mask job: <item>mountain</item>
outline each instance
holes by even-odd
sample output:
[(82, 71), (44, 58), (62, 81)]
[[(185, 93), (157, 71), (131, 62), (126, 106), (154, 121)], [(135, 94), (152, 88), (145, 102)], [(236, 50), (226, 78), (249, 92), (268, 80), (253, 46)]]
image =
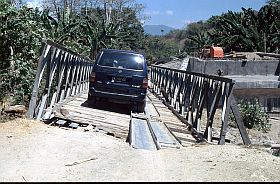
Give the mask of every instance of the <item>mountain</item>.
[(175, 29), (173, 28), (168, 26), (162, 25), (144, 25), (144, 31), (147, 35), (148, 34), (155, 36), (155, 35), (159, 36), (164, 35), (168, 33), (173, 30)]

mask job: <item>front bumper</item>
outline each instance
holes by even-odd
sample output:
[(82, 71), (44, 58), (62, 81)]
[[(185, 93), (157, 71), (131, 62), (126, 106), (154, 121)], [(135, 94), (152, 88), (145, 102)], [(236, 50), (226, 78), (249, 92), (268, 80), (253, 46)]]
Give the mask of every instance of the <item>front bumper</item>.
[(100, 91), (96, 90), (94, 87), (90, 87), (89, 90), (89, 95), (95, 97), (111, 99), (116, 100), (122, 102), (132, 103), (135, 102), (143, 102), (145, 100), (146, 94), (147, 93), (140, 93), (140, 95), (135, 95), (123, 94), (115, 93)]

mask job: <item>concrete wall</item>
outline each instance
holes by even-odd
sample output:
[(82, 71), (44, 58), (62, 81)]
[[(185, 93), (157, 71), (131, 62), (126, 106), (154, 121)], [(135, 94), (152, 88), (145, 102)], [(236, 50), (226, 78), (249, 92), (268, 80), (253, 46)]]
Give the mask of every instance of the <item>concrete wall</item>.
[(270, 115), (275, 116), (275, 115), (279, 116), (280, 114), (280, 89), (278, 88), (269, 88), (265, 89), (263, 88), (255, 89), (249, 88), (247, 89), (237, 89), (233, 90), (233, 93), (235, 97), (236, 97), (238, 101), (241, 100), (246, 100), (256, 98), (258, 99), (260, 104), (261, 104), (265, 111), (273, 113)]
[(228, 60), (203, 60), (196, 58), (190, 58), (187, 68), (188, 71), (217, 75), (217, 70), (221, 70), (223, 72), (222, 76), (233, 79), (235, 82), (233, 92), (236, 98), (239, 100), (258, 98), (260, 103), (268, 113), (274, 113), (270, 115), (276, 116), (280, 116), (280, 103), (278, 103), (280, 96), (280, 60)]
[(203, 60), (196, 58), (190, 58), (187, 70), (190, 71), (209, 74), (215, 74), (219, 68), (223, 73), (223, 75), (275, 75), (279, 76), (280, 72), (280, 60), (252, 60), (248, 61), (244, 60)]

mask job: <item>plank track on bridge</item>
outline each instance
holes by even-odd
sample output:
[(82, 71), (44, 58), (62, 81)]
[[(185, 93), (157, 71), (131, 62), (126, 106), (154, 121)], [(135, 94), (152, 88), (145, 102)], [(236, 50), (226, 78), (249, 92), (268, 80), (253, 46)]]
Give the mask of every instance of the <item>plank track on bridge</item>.
[[(153, 65), (149, 67), (149, 79), (148, 84), (152, 93), (148, 93), (147, 101), (151, 103), (157, 114), (159, 124), (152, 125), (148, 120), (156, 119), (155, 117), (147, 120), (149, 129), (157, 128), (157, 131), (150, 131), (159, 135), (156, 140), (165, 141), (174, 144), (174, 136), (183, 146), (198, 142), (211, 142), (214, 140), (213, 133), (214, 118), (216, 115), (216, 109), (221, 108), (221, 117), (218, 123), (219, 137), (216, 139), (220, 145), (225, 144), (229, 112), (232, 111), (234, 116), (237, 121), (239, 131), (245, 145), (250, 145), (251, 143), (239, 111), (234, 95), (232, 92), (235, 82), (231, 79), (218, 76), (181, 70), (160, 66)], [(99, 104), (99, 107), (89, 108), (87, 104), (87, 93), (89, 85), (90, 74), (93, 68), (94, 62), (60, 45), (49, 40), (43, 40), (35, 79), (28, 110), (27, 117), (45, 121), (55, 125), (73, 128), (90, 125), (86, 129), (96, 128), (96, 132), (100, 129), (115, 137), (129, 138), (130, 124), (132, 117), (132, 113), (128, 105)], [(207, 112), (207, 117), (206, 121), (201, 122), (203, 113)], [(150, 109), (146, 111), (145, 117), (150, 113), (155, 113)], [(170, 139), (164, 139), (168, 135)], [(186, 111), (182, 116), (182, 111)], [(164, 100), (158, 100), (163, 97)]]
[[(73, 98), (73, 100), (63, 104), (59, 104), (54, 114), (56, 118), (64, 119), (68, 121), (72, 121), (78, 123), (82, 125), (91, 125), (112, 135), (116, 137), (126, 139), (128, 138), (130, 121), (131, 119), (130, 110), (128, 106), (123, 105), (113, 104), (102, 102), (94, 108), (88, 107), (87, 100), (87, 92)], [(187, 146), (196, 142), (195, 138), (191, 134), (191, 132), (187, 130), (187, 126), (180, 121), (161, 101), (150, 92), (148, 92), (147, 97), (147, 107), (152, 105), (156, 108), (146, 108), (147, 111), (154, 111), (156, 110), (159, 116), (162, 121), (170, 131), (177, 139), (181, 144), (183, 146)], [(124, 108), (123, 112), (118, 112), (119, 108)], [(146, 115), (152, 114), (156, 112), (146, 112)], [(110, 104), (111, 105), (115, 106), (115, 109), (109, 108)]]

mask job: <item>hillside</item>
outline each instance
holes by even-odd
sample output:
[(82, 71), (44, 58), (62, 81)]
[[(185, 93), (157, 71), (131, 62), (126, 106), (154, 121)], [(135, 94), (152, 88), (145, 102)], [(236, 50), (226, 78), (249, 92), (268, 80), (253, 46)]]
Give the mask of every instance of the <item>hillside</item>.
[(173, 30), (174, 30), (174, 28), (164, 25), (145, 25), (144, 28), (145, 33), (148, 34), (155, 36), (155, 35), (160, 36), (164, 35), (168, 33)]

